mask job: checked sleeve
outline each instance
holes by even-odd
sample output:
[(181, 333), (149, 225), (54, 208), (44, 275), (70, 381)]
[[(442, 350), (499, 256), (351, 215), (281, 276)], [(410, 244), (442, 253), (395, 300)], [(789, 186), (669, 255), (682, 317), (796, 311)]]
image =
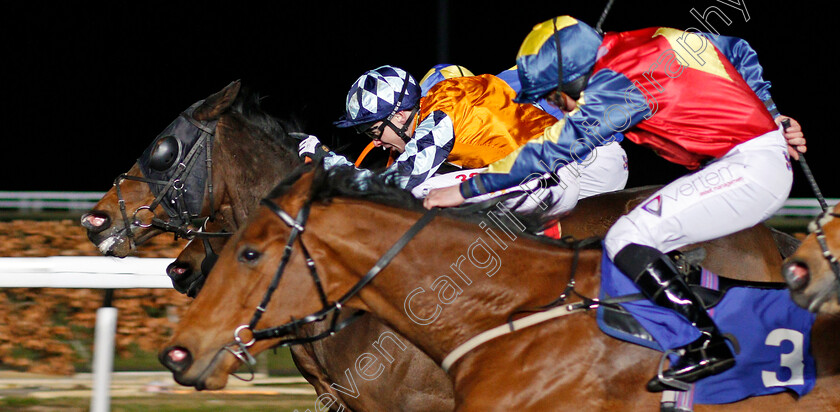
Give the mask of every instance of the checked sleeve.
[(419, 123), (414, 133), (414, 137), (406, 144), (405, 150), (396, 160), (389, 170), (395, 170), (399, 186), (409, 191), (432, 176), (446, 159), (454, 147), (455, 139), (452, 119), (441, 111), (434, 111)]

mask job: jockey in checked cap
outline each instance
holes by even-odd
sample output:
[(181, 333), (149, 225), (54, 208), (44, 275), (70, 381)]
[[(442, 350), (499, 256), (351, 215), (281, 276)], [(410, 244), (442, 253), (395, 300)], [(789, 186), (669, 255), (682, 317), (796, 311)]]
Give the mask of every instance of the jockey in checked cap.
[(753, 226), (771, 216), (786, 200), (793, 182), (789, 157), (805, 151), (805, 140), (798, 123), (792, 119), (790, 128), (778, 127), (785, 118), (778, 115), (753, 49), (742, 39), (657, 27), (601, 36), (589, 26), (567, 15), (536, 25), (521, 46), (517, 59), (518, 73), (523, 86), (516, 98), (520, 102), (532, 102), (545, 96), (561, 107), (579, 109), (521, 148), (458, 187), (433, 190), (424, 201), (425, 207), (455, 206), (472, 197), (513, 186), (532, 173), (543, 173), (546, 167), (557, 168), (587, 155), (593, 148), (605, 144), (615, 131), (623, 131), (628, 140), (655, 149), (663, 158), (696, 171), (663, 187), (614, 224), (605, 237), (605, 252), (650, 300), (687, 318), (698, 330), (697, 339), (680, 348), (681, 358), (662, 373), (664, 380), (655, 377), (648, 382), (647, 389), (654, 392), (672, 389), (668, 381), (692, 382), (731, 368), (736, 363), (731, 348), (700, 301), (678, 273), (667, 252), (689, 244), (717, 238)]
[[(384, 173), (393, 173), (397, 184), (408, 190), (414, 189), (433, 176), (445, 161), (465, 169), (484, 167), (510, 154), (530, 140), (541, 135), (545, 129), (555, 123), (557, 119), (532, 105), (514, 103), (515, 92), (503, 81), (492, 75), (458, 77), (439, 82), (422, 98), (421, 89), (413, 77), (403, 70), (392, 66), (383, 66), (365, 73), (351, 86), (346, 102), (346, 114), (334, 124), (338, 127), (351, 127), (373, 139), (375, 144), (398, 154), (396, 161)], [(568, 183), (566, 187), (555, 186), (550, 190), (538, 190), (540, 182), (529, 182), (522, 187), (524, 193), (505, 202), (520, 212), (534, 211), (539, 206), (546, 215), (553, 216), (570, 209), (576, 204), (578, 195), (577, 173), (570, 168), (562, 168), (558, 171)], [(300, 143), (300, 156), (324, 157), (325, 168), (352, 164), (340, 155), (322, 150), (316, 137), (312, 136)]]

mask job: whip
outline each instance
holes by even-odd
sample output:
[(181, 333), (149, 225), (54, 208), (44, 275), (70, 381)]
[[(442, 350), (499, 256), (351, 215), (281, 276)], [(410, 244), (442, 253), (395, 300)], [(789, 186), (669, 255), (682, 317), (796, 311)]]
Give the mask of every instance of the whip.
[[(804, 155), (805, 154), (799, 153), (799, 159), (798, 161), (818, 201), (823, 212), (828, 212), (828, 205), (818, 186)], [(785, 118), (781, 123), (784, 131), (791, 126), (790, 119)]]

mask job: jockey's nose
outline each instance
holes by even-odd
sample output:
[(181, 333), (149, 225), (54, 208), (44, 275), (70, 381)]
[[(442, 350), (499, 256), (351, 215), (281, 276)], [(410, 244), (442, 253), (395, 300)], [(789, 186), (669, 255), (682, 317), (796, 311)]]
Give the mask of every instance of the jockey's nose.
[(88, 212), (81, 217), (81, 225), (86, 229), (91, 232), (96, 233), (100, 232), (106, 229), (110, 226), (110, 218), (107, 213), (100, 211), (94, 211), (96, 210)]
[(379, 146), (380, 148), (383, 144), (381, 140), (377, 139), (376, 139), (374, 140), (373, 141), (373, 145), (378, 148)]
[(807, 264), (801, 261), (791, 261), (783, 264), (782, 273), (786, 282), (791, 290), (796, 291), (801, 289), (807, 286), (810, 280), (810, 273)]

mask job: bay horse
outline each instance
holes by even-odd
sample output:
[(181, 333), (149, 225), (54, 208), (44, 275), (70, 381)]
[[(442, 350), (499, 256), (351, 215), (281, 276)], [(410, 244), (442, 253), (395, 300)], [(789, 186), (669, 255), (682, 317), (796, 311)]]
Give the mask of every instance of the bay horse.
[[(208, 173), (209, 184), (194, 180), (185, 180), (184, 191), (204, 194), (202, 203), (191, 212), (201, 218), (213, 218), (204, 227), (205, 231), (233, 233), (243, 224), (260, 199), (280, 180), (301, 164), (298, 154), (298, 141), (290, 137), (296, 126), (284, 123), (260, 109), (258, 95), (241, 89), (241, 82), (235, 81), (197, 105), (190, 116), (197, 122), (216, 125), (208, 134), (212, 136), (211, 150), (212, 172)], [(375, 395), (358, 399), (345, 396), (330, 386), (336, 382), (344, 382), (347, 368), (352, 368), (356, 354), (364, 351), (378, 336), (391, 330), (371, 316), (364, 316), (334, 339), (293, 346), (291, 350), (293, 360), (301, 373), (320, 395), (340, 399), (353, 410), (398, 410), (401, 404), (414, 404), (413, 408), (407, 410), (420, 412), (452, 409), (453, 399), (451, 385), (442, 370), (412, 344), (389, 370), (393, 380), (379, 382), (378, 386), (370, 385), (365, 388)], [(180, 223), (170, 223), (170, 215), (163, 207), (151, 208), (158, 196), (146, 180), (137, 161), (126, 174), (118, 176), (114, 185), (93, 208), (80, 219), (90, 239), (104, 255), (125, 257), (147, 240), (170, 230), (187, 237), (195, 236), (198, 228)], [(199, 238), (192, 239), (167, 270), (177, 290), (194, 297), (199, 291), (213, 260), (205, 258), (221, 250), (228, 237)], [(316, 335), (324, 330), (320, 324), (302, 328), (301, 333)]]
[(840, 253), (840, 207), (838, 203), (831, 212), (821, 214), (809, 224), (809, 234), (795, 253), (786, 259), (783, 268), (783, 274), (791, 291), (791, 295), (795, 302), (802, 307), (814, 312), (836, 315), (840, 313), (840, 264), (837, 257)]
[[(206, 98), (191, 115), (198, 122), (215, 122), (211, 161), (215, 166), (209, 174), (210, 185), (188, 180), (184, 185), (185, 191), (204, 193), (199, 217), (213, 217), (203, 228), (210, 232), (233, 232), (242, 225), (263, 195), (279, 180), (300, 164), (297, 154), (297, 142), (287, 136), (294, 126), (283, 124), (261, 110), (257, 95), (240, 92), (239, 81)], [(413, 411), (451, 410), (453, 403), (451, 386), (442, 370), (409, 342), (403, 355), (388, 367), (389, 379), (365, 385), (366, 396), (362, 398), (349, 397), (332, 387), (335, 382), (346, 382), (346, 371), (353, 366), (357, 355), (365, 352), (372, 342), (391, 330), (371, 316), (364, 316), (345, 331), (332, 339), (292, 347), (292, 356), (301, 373), (315, 388), (318, 394), (338, 398), (354, 410), (395, 410), (411, 404)], [(146, 208), (155, 202), (156, 196), (149, 183), (120, 176), (114, 186), (82, 220), (92, 242), (106, 255), (126, 256), (148, 239), (174, 228), (183, 236), (190, 236), (189, 230), (167, 222), (169, 217), (165, 210)], [(749, 258), (737, 260), (737, 264), (716, 269), (733, 277), (754, 276), (756, 280), (774, 280), (781, 262), (767, 227), (758, 226), (726, 240), (707, 242), (704, 246), (711, 256), (739, 256), (741, 244), (750, 245)], [(601, 235), (615, 220), (657, 188), (641, 188), (581, 200), (579, 208), (563, 221), (564, 231), (576, 236)], [(177, 290), (194, 297), (199, 291), (213, 258), (207, 259), (207, 250), (212, 255), (221, 250), (227, 237), (211, 237), (192, 240), (167, 270)], [(304, 327), (301, 334), (316, 335), (324, 331), (324, 325)], [(143, 178), (139, 163), (135, 164), (125, 176)], [(145, 220), (134, 225), (135, 218)]]
[[(302, 325), (297, 320), (321, 320), (343, 308), (369, 311), (419, 347), (439, 365), (453, 348), (487, 330), (505, 324), (516, 309), (539, 307), (559, 296), (569, 282), (569, 267), (576, 265), (576, 289), (582, 295), (597, 296), (600, 250), (573, 251), (559, 247), (556, 243), (526, 234), (503, 240), (499, 225), (494, 231), (489, 214), (481, 220), (464, 220), (445, 213), (432, 220), (407, 243), (401, 237), (426, 213), (406, 191), (377, 187), (372, 182), (363, 191), (354, 191), (352, 182), (340, 173), (304, 172), (299, 179), (290, 178), (269, 195), (268, 206), (253, 213), (248, 225), (238, 230), (223, 250), (203, 289), (182, 318), (166, 348), (158, 356), (177, 382), (200, 389), (221, 389), (244, 359), (279, 343), (276, 338), (287, 337)], [(523, 329), (480, 345), (448, 369), (455, 390), (456, 411), (635, 410), (653, 408), (660, 396), (646, 392), (643, 387), (659, 360), (657, 352), (610, 338), (597, 329), (593, 313), (582, 312)], [(840, 328), (823, 318), (813, 327), (812, 350), (818, 361), (818, 383), (812, 394), (798, 401), (788, 394), (752, 398), (731, 405), (697, 406), (697, 410), (790, 410), (792, 408), (827, 410), (840, 408), (840, 355), (832, 347), (840, 336)], [(366, 384), (379, 379), (384, 365), (403, 355), (399, 352), (408, 344), (399, 340), (381, 338), (371, 343), (374, 350), (357, 357), (355, 382)], [(389, 265), (383, 264), (382, 255), (395, 256), (388, 248), (397, 242), (403, 247)], [(465, 252), (480, 244), (482, 252), (466, 252), (473, 266), (463, 265)], [(363, 391), (353, 385), (341, 388), (358, 396)]]

